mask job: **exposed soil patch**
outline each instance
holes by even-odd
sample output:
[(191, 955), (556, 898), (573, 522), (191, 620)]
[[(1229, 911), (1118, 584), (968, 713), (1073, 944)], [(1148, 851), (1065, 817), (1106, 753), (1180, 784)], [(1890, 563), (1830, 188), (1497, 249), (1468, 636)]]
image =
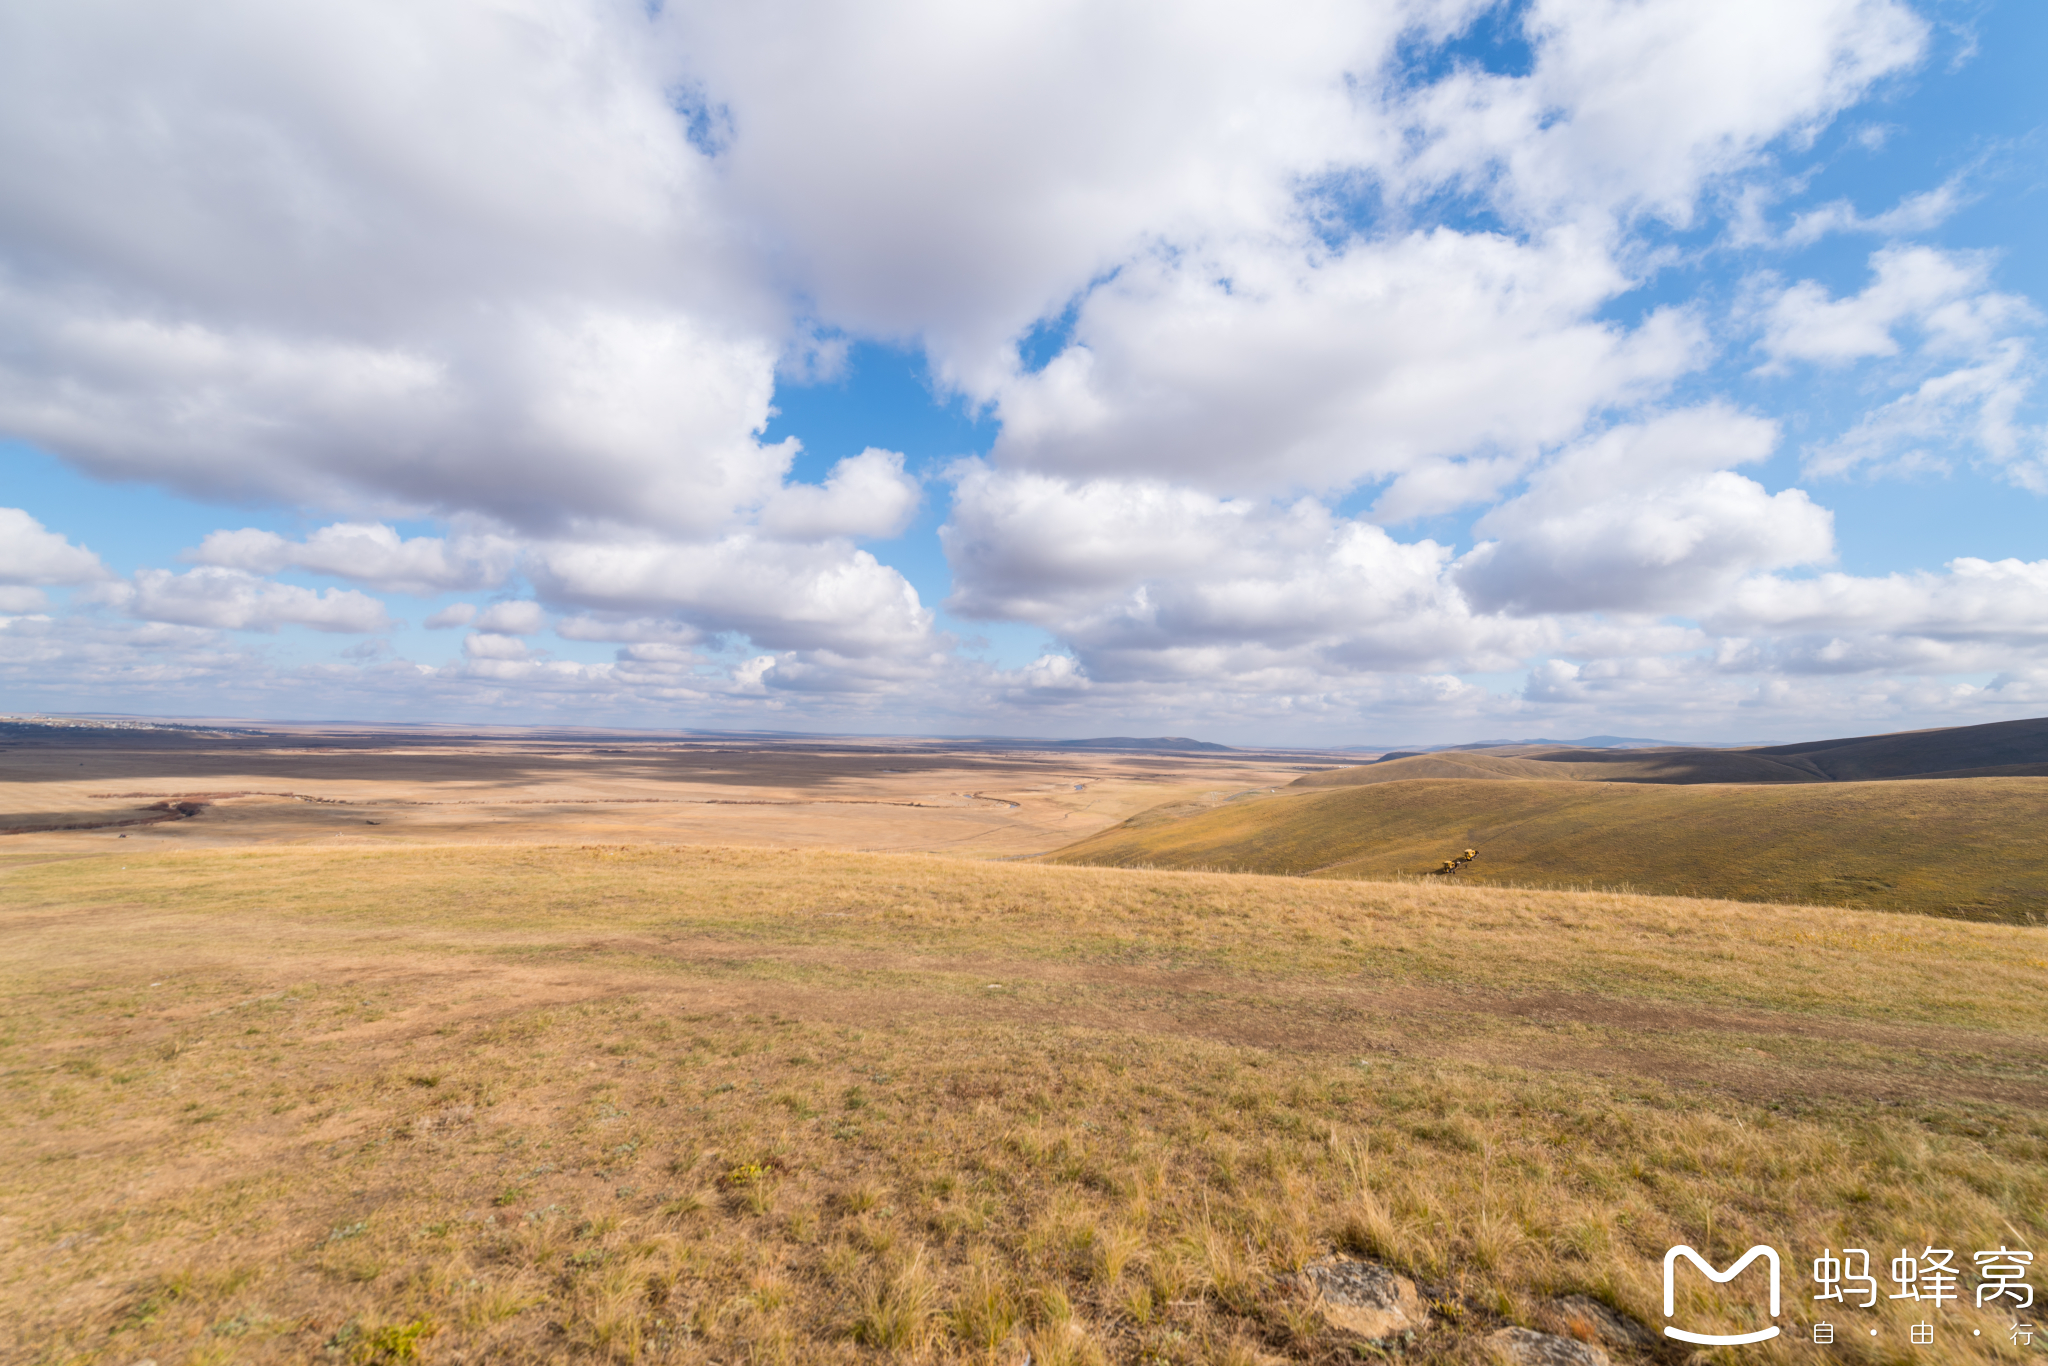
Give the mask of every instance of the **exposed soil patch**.
[(218, 797), (241, 795), (240, 794), (208, 794), (203, 797), (175, 798), (156, 802), (143, 809), (146, 814), (124, 815), (109, 819), (79, 819), (74, 816), (16, 817), (17, 824), (0, 826), (0, 835), (43, 834), (66, 831), (82, 831), (146, 826), (184, 820), (201, 815)]

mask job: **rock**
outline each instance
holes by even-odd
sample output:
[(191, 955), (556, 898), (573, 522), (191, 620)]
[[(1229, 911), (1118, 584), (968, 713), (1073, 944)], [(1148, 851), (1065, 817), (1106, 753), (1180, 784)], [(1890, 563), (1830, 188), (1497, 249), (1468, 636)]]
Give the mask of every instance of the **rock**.
[(1489, 1335), (1485, 1341), (1496, 1349), (1500, 1356), (1515, 1366), (1610, 1366), (1610, 1359), (1600, 1348), (1571, 1339), (1520, 1327), (1508, 1327)]
[[(1641, 1324), (1604, 1303), (1587, 1295), (1569, 1295), (1553, 1301), (1553, 1310), (1569, 1324), (1576, 1323), (1584, 1324), (1601, 1343), (1617, 1348), (1634, 1348), (1655, 1346), (1660, 1340)], [(1573, 1331), (1572, 1337), (1585, 1336)]]
[(1306, 1266), (1301, 1276), (1326, 1321), (1332, 1326), (1375, 1341), (1425, 1329), (1429, 1314), (1413, 1282), (1375, 1263), (1333, 1256)]

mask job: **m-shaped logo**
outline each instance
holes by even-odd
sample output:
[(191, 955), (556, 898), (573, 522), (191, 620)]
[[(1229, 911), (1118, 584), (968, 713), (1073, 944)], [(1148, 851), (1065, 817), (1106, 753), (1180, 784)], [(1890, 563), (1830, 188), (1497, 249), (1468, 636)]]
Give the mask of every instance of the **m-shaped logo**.
[[(1753, 1246), (1725, 1271), (1717, 1270), (1689, 1245), (1679, 1245), (1668, 1249), (1663, 1262), (1663, 1307), (1666, 1318), (1675, 1317), (1675, 1293), (1674, 1274), (1677, 1261), (1683, 1256), (1715, 1283), (1727, 1283), (1760, 1257), (1767, 1261), (1769, 1270), (1769, 1311), (1773, 1320), (1780, 1315), (1780, 1260), (1776, 1249), (1766, 1245)], [(1781, 1329), (1775, 1326), (1740, 1334), (1713, 1334), (1693, 1332), (1667, 1324), (1663, 1330), (1667, 1337), (1700, 1345), (1733, 1345), (1761, 1342), (1777, 1336)]]

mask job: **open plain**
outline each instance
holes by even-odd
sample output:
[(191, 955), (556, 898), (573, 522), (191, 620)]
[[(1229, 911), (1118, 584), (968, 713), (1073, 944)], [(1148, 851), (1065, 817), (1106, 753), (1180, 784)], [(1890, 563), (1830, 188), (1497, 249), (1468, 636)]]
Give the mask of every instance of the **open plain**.
[[(1166, 800), (1208, 804), (1282, 785), (1332, 761), (1288, 752), (1118, 750), (915, 740), (718, 735), (649, 737), (635, 732), (344, 726), (146, 728), (109, 725), (16, 725), (0, 726), (0, 822), (13, 850), (78, 848), (80, 837), (142, 839), (151, 847), (220, 848), (282, 843), (364, 844), (532, 842), (601, 839), (782, 847), (801, 846), (1012, 857), (1048, 852)], [(191, 808), (191, 819), (165, 809), (165, 802)]]
[[(646, 747), (590, 736), (241, 735), (13, 736), (1, 770), (15, 834), (0, 844), (1, 1056), (0, 1257), (9, 1359), (40, 1363), (505, 1362), (1052, 1362), (1499, 1361), (1526, 1328), (1614, 1361), (1683, 1361), (1690, 1350), (1660, 1338), (1659, 1258), (1682, 1241), (1724, 1264), (1756, 1241), (1787, 1251), (1785, 1335), (1714, 1360), (1864, 1362), (2034, 1359), (1998, 1303), (1942, 1305), (1936, 1343), (1907, 1348), (1916, 1303), (1833, 1309), (1838, 1345), (1814, 1346), (1808, 1263), (1825, 1247), (2042, 1248), (2048, 1152), (2048, 930), (1867, 910), (1431, 883), (1407, 884), (1023, 863), (1154, 806), (1243, 808), (1328, 759), (1280, 753), (1062, 751), (709, 738)], [(1300, 1275), (1332, 1255), (1367, 1259), (1415, 1282), (1420, 1300), (1406, 1329), (1368, 1338), (1331, 1316)], [(1693, 1281), (1682, 1304), (1699, 1321), (1747, 1322), (1738, 1289)]]

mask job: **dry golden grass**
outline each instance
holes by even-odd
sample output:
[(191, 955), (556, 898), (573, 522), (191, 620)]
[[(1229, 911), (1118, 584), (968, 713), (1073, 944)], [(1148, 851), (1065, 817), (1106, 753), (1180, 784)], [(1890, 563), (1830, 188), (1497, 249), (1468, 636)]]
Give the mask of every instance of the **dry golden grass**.
[[(927, 857), (646, 847), (253, 852), (16, 862), (0, 875), (0, 932), (6, 933), (1, 1251), (12, 1358), (47, 1363), (719, 1361), (1197, 1362), (1358, 1359), (1286, 1286), (1283, 1274), (1336, 1247), (1381, 1258), (1419, 1280), (1438, 1323), (1401, 1353), (1424, 1360), (1484, 1361), (1483, 1334), (1508, 1322), (1568, 1329), (1554, 1297), (1583, 1291), (1656, 1325), (1662, 1249), (1687, 1240), (1721, 1261), (1757, 1240), (1810, 1256), (1823, 1245), (2040, 1246), (2048, 1172), (2048, 934), (2038, 929), (1730, 903), (971, 863)], [(1889, 1307), (1866, 1315), (1886, 1336), (1824, 1350), (1781, 1339), (1730, 1361), (1893, 1361), (1908, 1316)], [(1992, 1311), (1948, 1310), (1946, 1338), (1917, 1361), (2017, 1359)]]
[[(300, 725), (239, 734), (37, 728), (11, 732), (0, 787), (0, 830), (7, 846), (55, 852), (104, 847), (127, 834), (127, 848), (220, 848), (270, 844), (392, 844), (644, 842), (949, 852), (988, 857), (1043, 853), (1174, 796), (1192, 799), (1283, 785), (1301, 772), (1300, 757), (1249, 753), (1117, 753), (900, 739), (647, 736), (528, 729), (495, 734)], [(165, 802), (203, 803), (191, 819), (166, 819)]]
[[(2020, 923), (2048, 923), (2048, 777), (1684, 786), (1566, 780), (1419, 778), (1335, 787), (1331, 772), (1270, 796), (1252, 796), (1210, 811), (1164, 806), (1060, 850), (1050, 858), (1062, 863), (1191, 868), (1375, 879), (1426, 873), (1469, 846), (1481, 854), (1458, 878), (1497, 885), (1567, 888), (1608, 887), (1670, 895), (1723, 897), (1760, 902), (1844, 905)], [(1536, 763), (1461, 756), (1465, 762)]]

